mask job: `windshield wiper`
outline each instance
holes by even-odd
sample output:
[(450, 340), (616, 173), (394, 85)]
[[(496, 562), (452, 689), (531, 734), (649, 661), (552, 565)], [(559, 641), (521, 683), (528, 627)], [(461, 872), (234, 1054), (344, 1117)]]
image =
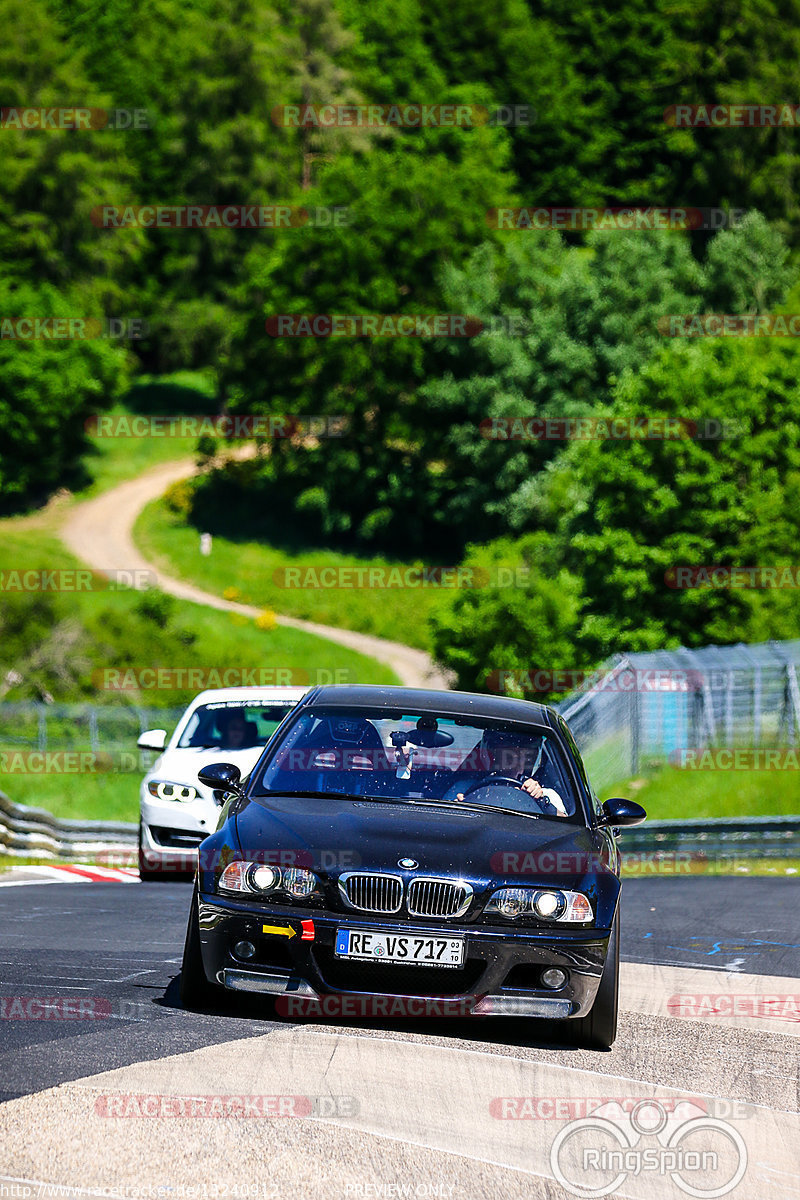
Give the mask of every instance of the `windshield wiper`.
[(395, 804), (402, 804), (425, 803), (425, 801), (404, 797), (380, 796), (332, 791), (298, 790), (286, 791), (280, 791), (260, 793), (255, 799), (260, 799), (272, 796), (310, 798), (327, 798), (332, 797), (360, 802)]
[(330, 789), (325, 791), (319, 790), (281, 790), (262, 793), (256, 798), (266, 798), (272, 796), (277, 797), (320, 798), (328, 798), (333, 797), (360, 800), (365, 797), (347, 792), (340, 792)]
[(453, 808), (462, 808), (482, 812), (493, 811), (510, 815), (531, 817), (537, 819), (546, 815), (540, 812), (531, 812), (524, 810), (507, 808), (495, 805), (487, 805), (475, 804), (465, 801), (434, 799), (420, 801), (412, 800), (411, 803), (416, 803)]

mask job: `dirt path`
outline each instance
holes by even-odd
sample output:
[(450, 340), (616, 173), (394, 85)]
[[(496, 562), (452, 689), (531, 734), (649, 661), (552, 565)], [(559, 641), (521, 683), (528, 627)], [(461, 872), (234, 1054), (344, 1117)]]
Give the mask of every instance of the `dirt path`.
[[(134, 543), (132, 533), (137, 516), (147, 504), (160, 497), (169, 485), (198, 472), (192, 458), (160, 464), (141, 475), (71, 509), (60, 531), (61, 538), (72, 552), (90, 566), (101, 571), (117, 569), (155, 572), (160, 589), (178, 598), (250, 617), (257, 617), (263, 609), (227, 600), (191, 584), (167, 576), (144, 558)], [(390, 666), (405, 686), (448, 687), (448, 681), (425, 652), (374, 636), (278, 614), (278, 623), (321, 637), (372, 657)]]

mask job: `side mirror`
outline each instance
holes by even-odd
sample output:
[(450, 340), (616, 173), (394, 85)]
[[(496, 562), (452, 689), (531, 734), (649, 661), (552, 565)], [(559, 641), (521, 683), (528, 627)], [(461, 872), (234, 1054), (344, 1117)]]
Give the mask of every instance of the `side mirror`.
[(224, 792), (241, 793), (241, 772), (237, 766), (229, 763), (220, 762), (207, 765), (198, 772), (199, 781), (210, 788)]
[(138, 748), (145, 750), (162, 751), (165, 747), (167, 736), (167, 731), (163, 729), (154, 729), (143, 732), (140, 736), (137, 743)]
[(606, 801), (602, 806), (604, 816), (598, 821), (601, 825), (624, 826), (632, 826), (642, 823), (646, 818), (647, 814), (642, 806), (631, 800), (620, 798), (613, 798)]

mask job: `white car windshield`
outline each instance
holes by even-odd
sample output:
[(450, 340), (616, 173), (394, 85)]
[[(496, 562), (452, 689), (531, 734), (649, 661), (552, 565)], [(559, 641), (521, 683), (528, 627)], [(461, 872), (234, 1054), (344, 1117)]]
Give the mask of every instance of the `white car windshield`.
[(255, 782), (254, 795), (336, 795), (434, 802), (510, 810), (530, 814), (580, 819), (580, 810), (556, 731), (546, 729), (425, 713), (306, 708), (299, 713)]
[(179, 748), (218, 748), (222, 750), (244, 749), (264, 745), (286, 715), (294, 706), (295, 702), (269, 703), (261, 701), (229, 700), (207, 703), (194, 710), (178, 742)]

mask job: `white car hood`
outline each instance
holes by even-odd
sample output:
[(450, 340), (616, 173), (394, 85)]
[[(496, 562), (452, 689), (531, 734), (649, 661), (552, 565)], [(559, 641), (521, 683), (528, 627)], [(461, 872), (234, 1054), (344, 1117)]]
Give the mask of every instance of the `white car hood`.
[(226, 750), (218, 748), (175, 748), (165, 751), (156, 761), (148, 774), (148, 778), (154, 777), (172, 782), (198, 787), (198, 773), (204, 766), (219, 762), (231, 763), (239, 768), (242, 776), (248, 775), (260, 757), (263, 750), (263, 744), (239, 750)]

